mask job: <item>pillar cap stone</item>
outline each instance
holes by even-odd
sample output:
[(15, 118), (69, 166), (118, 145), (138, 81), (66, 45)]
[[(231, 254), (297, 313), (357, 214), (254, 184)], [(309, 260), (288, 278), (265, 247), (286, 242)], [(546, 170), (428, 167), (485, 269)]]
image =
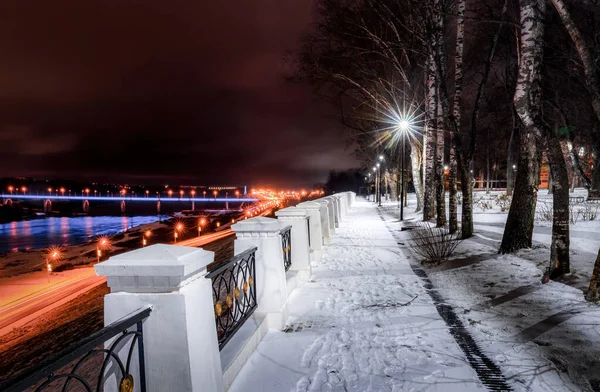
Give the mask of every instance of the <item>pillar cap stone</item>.
[(303, 209), (299, 209), (295, 207), (286, 207), (288, 208), (281, 209), (275, 212), (275, 214), (278, 218), (291, 219), (305, 219), (307, 216), (307, 212)]
[(205, 276), (207, 265), (214, 261), (214, 252), (204, 250), (200, 248), (196, 248), (163, 244), (156, 244), (150, 246), (114, 256), (108, 260), (94, 266), (97, 275), (107, 277), (109, 287), (114, 291), (143, 292), (169, 292), (174, 291), (184, 285), (186, 281), (196, 276)]
[(253, 218), (239, 221), (231, 226), (232, 230), (237, 233), (252, 232), (279, 232), (281, 227), (280, 223), (277, 219), (264, 217), (255, 217)]
[(311, 210), (319, 210), (321, 206), (321, 204), (317, 202), (313, 201), (307, 201), (305, 202), (300, 203), (295, 207), (297, 208), (301, 208)]

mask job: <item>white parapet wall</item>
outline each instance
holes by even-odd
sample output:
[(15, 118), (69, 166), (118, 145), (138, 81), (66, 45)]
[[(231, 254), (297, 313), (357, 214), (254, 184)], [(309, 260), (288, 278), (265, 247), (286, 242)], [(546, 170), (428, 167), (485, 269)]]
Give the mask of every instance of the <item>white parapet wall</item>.
[(256, 287), (258, 308), (254, 311), (257, 315), (266, 317), (269, 328), (282, 329), (289, 315), (287, 304), (288, 293), (281, 241), (281, 223), (277, 219), (262, 217), (257, 217), (240, 221), (230, 227), (236, 234), (236, 239), (234, 243), (234, 250), (236, 254), (240, 253), (252, 247), (257, 247), (255, 262), (256, 274)]
[(322, 258), (323, 240), (324, 235), (323, 232), (323, 218), (327, 216), (325, 206), (325, 214), (323, 217), (320, 211), (324, 208), (318, 202), (308, 201), (307, 202), (299, 203), (296, 208), (306, 211), (309, 218), (309, 225), (310, 253), (312, 261), (318, 261)]
[(310, 252), (308, 230), (309, 216), (306, 210), (295, 207), (288, 207), (276, 211), (275, 214), (281, 223), (281, 227), (284, 228), (288, 225), (292, 227), (291, 238), (291, 262), (290, 271), (298, 271), (298, 276), (301, 281), (308, 281), (311, 275)]
[(341, 215), (339, 198), (334, 196), (328, 196), (324, 198), (328, 200), (332, 203), (333, 217), (334, 228), (339, 228), (341, 221)]
[(330, 237), (333, 233), (331, 228), (329, 208), (328, 209), (329, 202), (324, 199), (317, 199), (313, 201), (319, 205), (319, 210), (321, 218), (322, 241), (324, 245), (328, 245), (330, 242)]
[[(105, 296), (104, 320), (107, 325), (141, 308), (152, 307), (151, 315), (143, 322), (143, 335), (146, 382), (148, 392), (179, 391), (223, 391), (224, 387), (215, 322), (211, 279), (206, 278), (206, 266), (214, 261), (214, 253), (197, 248), (158, 244), (112, 257), (94, 267), (98, 275), (106, 276), (111, 292)], [(112, 374), (107, 376), (103, 391), (119, 391), (120, 376)], [(131, 373), (135, 378), (139, 373), (139, 364), (136, 359), (132, 364)], [(119, 356), (126, 357), (127, 352), (118, 352)], [(128, 351), (127, 345), (120, 351)]]

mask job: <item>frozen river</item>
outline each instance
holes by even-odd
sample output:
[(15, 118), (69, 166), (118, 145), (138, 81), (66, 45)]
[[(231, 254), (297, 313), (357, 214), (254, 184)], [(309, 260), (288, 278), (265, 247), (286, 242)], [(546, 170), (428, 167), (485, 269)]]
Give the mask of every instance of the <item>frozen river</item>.
[(18, 250), (41, 248), (58, 245), (71, 245), (86, 242), (100, 235), (109, 235), (118, 233), (132, 227), (157, 221), (160, 217), (154, 216), (96, 216), (74, 217), (52, 217), (27, 221), (23, 221), (0, 224), (0, 254)]

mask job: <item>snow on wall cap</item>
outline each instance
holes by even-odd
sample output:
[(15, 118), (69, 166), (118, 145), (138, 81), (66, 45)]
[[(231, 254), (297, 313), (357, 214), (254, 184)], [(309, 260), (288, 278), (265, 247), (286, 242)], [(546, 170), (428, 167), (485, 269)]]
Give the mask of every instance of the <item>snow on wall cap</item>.
[(275, 212), (276, 217), (289, 218), (304, 218), (308, 215), (307, 214), (306, 210), (302, 209), (299, 209), (295, 207), (286, 207), (288, 208), (281, 209)]
[(302, 208), (312, 210), (317, 210), (319, 209), (321, 204), (317, 202), (311, 201), (307, 201), (305, 202), (300, 203), (295, 207), (298, 208)]
[(177, 277), (183, 280), (195, 274), (206, 270), (206, 266), (214, 261), (214, 252), (208, 251), (198, 248), (160, 244), (156, 244), (112, 257), (108, 260), (94, 266), (97, 275), (111, 277), (130, 277), (134, 276), (141, 277)]
[(239, 221), (231, 226), (232, 230), (237, 233), (244, 232), (279, 232), (280, 228), (280, 224), (278, 220), (273, 218), (261, 217), (255, 217), (253, 218)]

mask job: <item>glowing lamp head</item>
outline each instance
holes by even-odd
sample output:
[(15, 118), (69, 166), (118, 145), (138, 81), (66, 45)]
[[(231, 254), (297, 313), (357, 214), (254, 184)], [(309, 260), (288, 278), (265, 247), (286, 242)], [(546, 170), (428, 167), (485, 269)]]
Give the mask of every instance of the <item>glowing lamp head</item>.
[(402, 119), (398, 124), (398, 128), (399, 126), (400, 131), (405, 132), (409, 129), (410, 125), (409, 121), (405, 119)]
[(380, 166), (379, 162), (378, 164), (377, 162), (376, 167), (379, 168)]
[(380, 155), (379, 158), (380, 161), (383, 161), (384, 160), (384, 156), (382, 155)]

